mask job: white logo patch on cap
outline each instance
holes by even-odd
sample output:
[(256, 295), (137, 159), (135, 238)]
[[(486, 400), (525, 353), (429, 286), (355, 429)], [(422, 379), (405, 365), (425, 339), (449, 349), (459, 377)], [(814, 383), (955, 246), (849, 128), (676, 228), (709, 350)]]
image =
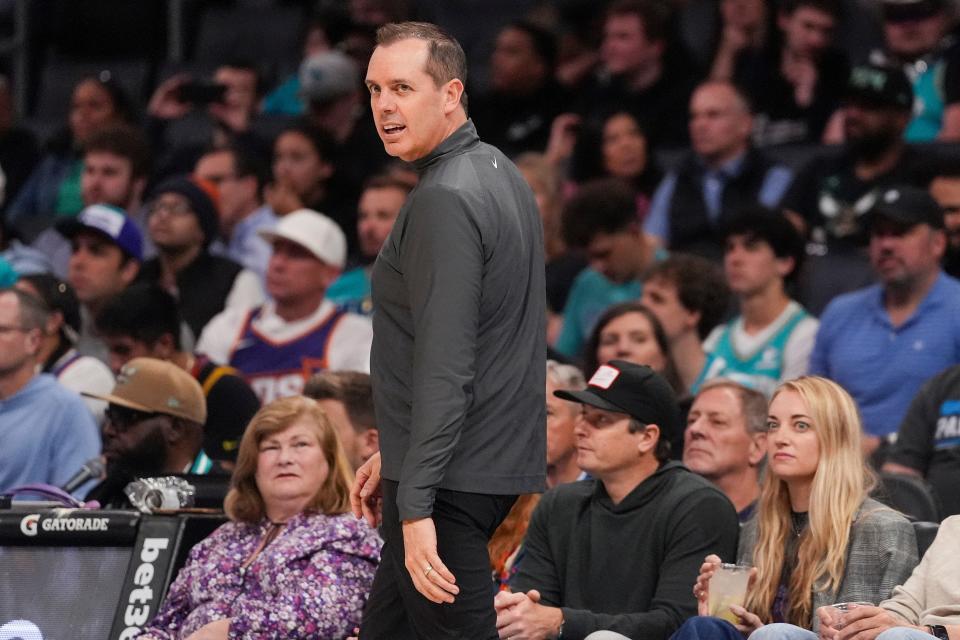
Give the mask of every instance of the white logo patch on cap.
[(900, 192), (896, 189), (892, 189), (885, 192), (883, 198), (885, 202), (889, 204), (897, 201), (900, 197)]
[(136, 367), (128, 365), (124, 365), (121, 370), (116, 379), (117, 385), (123, 385), (129, 382), (131, 377), (135, 375), (137, 371)]
[(620, 374), (620, 370), (608, 365), (602, 365), (594, 374), (589, 381), (587, 385), (598, 387), (602, 389), (608, 389)]
[(85, 225), (94, 227), (103, 231), (113, 238), (117, 238), (121, 231), (125, 221), (124, 216), (117, 211), (101, 205), (93, 205), (88, 207), (83, 211), (80, 219)]

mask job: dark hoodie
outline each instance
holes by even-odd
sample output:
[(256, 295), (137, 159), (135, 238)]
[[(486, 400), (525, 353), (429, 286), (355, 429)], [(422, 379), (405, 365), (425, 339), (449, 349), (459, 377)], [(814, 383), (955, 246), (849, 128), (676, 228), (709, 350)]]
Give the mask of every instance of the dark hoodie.
[(612, 630), (632, 638), (655, 640), (668, 638), (684, 620), (698, 613), (692, 590), (705, 555), (714, 553), (726, 561), (735, 562), (739, 529), (737, 514), (727, 497), (708, 481), (673, 461), (667, 462), (615, 506), (599, 480), (588, 480), (558, 486), (545, 494), (533, 514), (525, 541), (526, 555), (512, 586), (517, 591), (539, 590), (542, 604), (563, 607), (563, 640), (580, 640), (596, 630)]

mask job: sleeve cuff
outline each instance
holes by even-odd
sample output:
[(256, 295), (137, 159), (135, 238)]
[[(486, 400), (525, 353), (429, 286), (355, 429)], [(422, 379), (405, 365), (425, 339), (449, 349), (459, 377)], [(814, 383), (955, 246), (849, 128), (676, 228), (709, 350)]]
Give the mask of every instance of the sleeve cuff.
[(399, 517), (401, 521), (418, 519), (431, 517), (433, 512), (435, 489), (426, 491), (413, 489), (404, 489), (402, 485), (398, 488), (397, 497), (397, 505)]
[(561, 607), (563, 618), (563, 631), (562, 640), (582, 640), (590, 633), (597, 630), (589, 627), (588, 615), (583, 611), (565, 607)]

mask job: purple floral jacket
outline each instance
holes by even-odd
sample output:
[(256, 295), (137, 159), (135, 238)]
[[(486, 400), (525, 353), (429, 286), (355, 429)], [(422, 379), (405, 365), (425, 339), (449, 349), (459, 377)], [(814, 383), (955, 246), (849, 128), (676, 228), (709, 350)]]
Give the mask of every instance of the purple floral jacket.
[(241, 569), (268, 530), (269, 523), (266, 519), (257, 525), (235, 522), (226, 523), (192, 549), (186, 563), (173, 583), (161, 608), (139, 637), (161, 640), (180, 640), (217, 619), (231, 618), (228, 639), (320, 639), (339, 640), (350, 635), (359, 622), (380, 556), (381, 539), (366, 523), (350, 514), (330, 515), (302, 513), (293, 518), (247, 569)]

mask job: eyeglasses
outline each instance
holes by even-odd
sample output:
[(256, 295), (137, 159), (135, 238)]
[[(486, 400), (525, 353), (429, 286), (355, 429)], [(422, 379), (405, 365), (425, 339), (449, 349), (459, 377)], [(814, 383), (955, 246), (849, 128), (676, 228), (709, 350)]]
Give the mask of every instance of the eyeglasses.
[(189, 204), (185, 202), (170, 202), (154, 201), (149, 207), (148, 211), (149, 215), (158, 215), (165, 212), (175, 216), (183, 216), (193, 213)]
[(155, 417), (160, 414), (153, 412), (146, 412), (121, 406), (111, 403), (105, 411), (105, 416), (116, 431), (121, 432), (126, 431), (140, 423)]

